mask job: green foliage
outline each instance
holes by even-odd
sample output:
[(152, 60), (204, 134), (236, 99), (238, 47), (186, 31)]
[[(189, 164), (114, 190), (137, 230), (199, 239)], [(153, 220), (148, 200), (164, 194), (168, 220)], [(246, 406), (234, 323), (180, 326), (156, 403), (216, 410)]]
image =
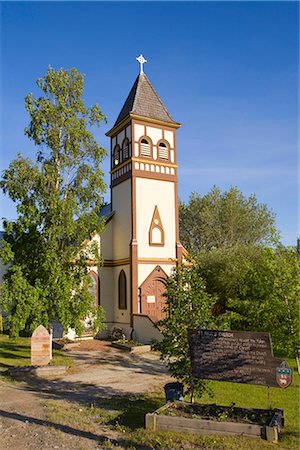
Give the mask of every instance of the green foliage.
[(273, 213), (269, 211), (266, 205), (258, 203), (255, 194), (247, 198), (234, 186), (229, 191), (222, 193), (219, 188), (215, 186), (210, 192), (202, 197), (196, 193), (192, 193), (187, 204), (181, 202), (179, 208), (179, 218), (180, 236), (181, 242), (187, 250), (193, 254), (197, 254), (200, 250), (207, 251), (214, 247), (218, 248), (234, 246), (238, 244), (252, 245), (265, 244), (272, 244), (278, 242), (278, 233), (275, 227), (275, 218)]
[(166, 297), (165, 318), (157, 323), (163, 335), (163, 341), (158, 344), (158, 348), (161, 353), (161, 357), (167, 364), (172, 375), (187, 386), (187, 393), (190, 393), (192, 399), (195, 392), (199, 395), (208, 390), (208, 383), (192, 376), (188, 339), (188, 329), (212, 328), (216, 326), (211, 310), (215, 300), (213, 297), (207, 294), (204, 281), (201, 277), (198, 264), (194, 264), (184, 267), (176, 267), (171, 275), (166, 281)]
[(200, 272), (207, 284), (207, 291), (219, 299), (214, 307), (217, 321), (220, 320), (233, 330), (265, 331), (271, 333), (274, 348), (276, 352), (291, 356), (295, 356), (299, 350), (299, 311), (300, 271), (299, 260), (295, 249), (280, 246), (275, 249), (245, 246), (238, 246), (230, 248), (214, 249), (208, 253), (202, 252), (199, 256)]
[(89, 314), (96, 314), (95, 327), (100, 327), (99, 317), (103, 317), (103, 311), (95, 311), (93, 299), (88, 290), (87, 262), (92, 259), (97, 264), (100, 259), (97, 243), (82, 245), (85, 240), (90, 241), (93, 232), (100, 233), (105, 225), (98, 215), (101, 204), (101, 196), (105, 188), (102, 172), (100, 166), (106, 152), (95, 140), (90, 130), (93, 125), (99, 125), (104, 118), (97, 104), (87, 109), (82, 98), (84, 83), (83, 76), (75, 69), (54, 71), (50, 66), (44, 78), (37, 79), (37, 85), (42, 91), (41, 97), (36, 98), (30, 93), (24, 101), (31, 120), (24, 133), (38, 146), (36, 161), (34, 162), (19, 155), (4, 172), (0, 185), (3, 191), (16, 203), (18, 218), (14, 221), (4, 220), (5, 237), (0, 254), (4, 264), (10, 264), (1, 291), (1, 303), (3, 310), (9, 314), (8, 321), (11, 335), (16, 336), (28, 323), (32, 329), (41, 323), (48, 328), (53, 319), (60, 321), (66, 329), (73, 326), (78, 333), (82, 331), (82, 320)]

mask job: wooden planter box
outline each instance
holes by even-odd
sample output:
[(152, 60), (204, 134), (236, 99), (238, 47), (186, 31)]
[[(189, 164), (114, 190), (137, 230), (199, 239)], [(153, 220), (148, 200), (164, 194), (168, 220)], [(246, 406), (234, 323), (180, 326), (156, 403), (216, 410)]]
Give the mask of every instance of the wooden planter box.
[(139, 354), (151, 351), (151, 345), (131, 345), (129, 342), (128, 344), (126, 343), (124, 344), (114, 341), (111, 343), (112, 347), (113, 347), (130, 352), (131, 353)]
[(194, 434), (211, 434), (224, 436), (229, 435), (240, 435), (253, 438), (264, 439), (275, 443), (278, 442), (280, 429), (283, 425), (283, 410), (274, 410), (274, 414), (271, 421), (267, 426), (263, 426), (256, 424), (224, 421), (210, 420), (198, 418), (190, 418), (165, 415), (164, 412), (166, 412), (168, 408), (172, 407), (172, 403), (168, 403), (153, 413), (146, 414), (145, 421), (146, 429), (154, 431), (159, 431), (163, 430), (167, 431), (186, 432)]

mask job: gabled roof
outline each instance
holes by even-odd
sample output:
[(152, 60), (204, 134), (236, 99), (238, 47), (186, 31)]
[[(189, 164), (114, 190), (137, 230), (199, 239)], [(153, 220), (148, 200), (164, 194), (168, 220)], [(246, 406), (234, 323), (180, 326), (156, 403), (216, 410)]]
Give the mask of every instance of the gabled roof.
[(138, 75), (132, 88), (114, 125), (114, 127), (126, 117), (130, 114), (134, 114), (140, 116), (158, 120), (163, 122), (176, 123), (172, 118), (163, 103), (154, 89), (146, 75), (143, 72)]
[(114, 211), (111, 210), (111, 203), (103, 205), (98, 215), (100, 216), (98, 217), (104, 217), (106, 222), (106, 223), (110, 221), (114, 214)]

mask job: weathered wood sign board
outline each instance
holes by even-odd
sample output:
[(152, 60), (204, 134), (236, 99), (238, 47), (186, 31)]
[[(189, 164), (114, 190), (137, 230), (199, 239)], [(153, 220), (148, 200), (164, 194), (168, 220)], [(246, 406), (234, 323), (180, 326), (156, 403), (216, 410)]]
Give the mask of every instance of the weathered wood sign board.
[(255, 332), (218, 331), (210, 330), (189, 330), (189, 341), (192, 370), (193, 376), (199, 378), (250, 384), (262, 385), (278, 387), (278, 382), (276, 379), (276, 368), (279, 368), (284, 361), (278, 358), (274, 358), (272, 348), (271, 341), (269, 333)]
[(41, 366), (48, 365), (50, 361), (51, 357), (50, 335), (44, 326), (40, 325), (33, 333), (31, 339), (31, 365), (36, 366)]

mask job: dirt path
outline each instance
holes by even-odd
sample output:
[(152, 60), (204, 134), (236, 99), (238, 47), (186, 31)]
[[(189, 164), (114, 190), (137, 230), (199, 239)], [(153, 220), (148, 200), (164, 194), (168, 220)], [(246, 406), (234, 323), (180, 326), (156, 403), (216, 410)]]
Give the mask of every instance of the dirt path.
[[(45, 448), (60, 449), (96, 449), (109, 447), (108, 441), (121, 443), (119, 448), (127, 448), (122, 446), (122, 435), (102, 425), (95, 426), (85, 417), (84, 424), (71, 421), (74, 408), (84, 413), (86, 406), (92, 405), (105, 398), (118, 397), (125, 395), (133, 395), (162, 388), (170, 379), (157, 354), (132, 355), (113, 348), (102, 342), (91, 341), (82, 343), (79, 348), (75, 348), (69, 351), (75, 362), (72, 372), (54, 380), (28, 380), (24, 382), (0, 382), (0, 429), (1, 435), (0, 449), (7, 449), (41, 449)], [(67, 411), (68, 417), (67, 423), (60, 415), (60, 411)]]

